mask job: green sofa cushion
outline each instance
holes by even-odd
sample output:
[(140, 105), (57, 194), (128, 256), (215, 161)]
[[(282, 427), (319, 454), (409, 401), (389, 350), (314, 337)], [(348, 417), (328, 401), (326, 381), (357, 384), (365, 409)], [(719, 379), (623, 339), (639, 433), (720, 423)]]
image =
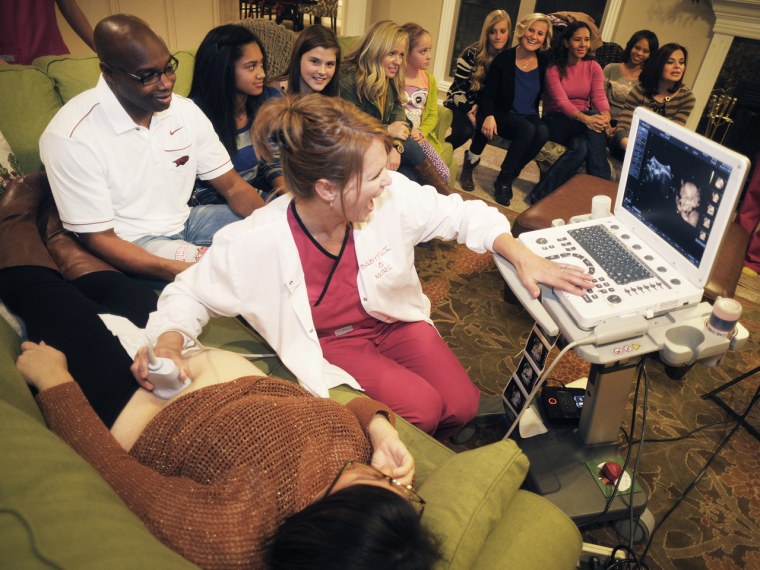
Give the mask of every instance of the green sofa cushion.
[(419, 485), (419, 494), (429, 502), (423, 515), (423, 522), (442, 539), (443, 559), (441, 568), (469, 568), (472, 562), (477, 559), (488, 537), (507, 511), (513, 496), (523, 481), (528, 469), (528, 460), (512, 440), (504, 440), (490, 445), (450, 456)]
[[(493, 570), (498, 568), (528, 570), (573, 570), (577, 568), (582, 545), (582, 538), (577, 528), (557, 506), (542, 497), (519, 489), (512, 499), (508, 514), (500, 520), (498, 529), (484, 545), (480, 552), (476, 562), (467, 570)], [(506, 547), (507, 540), (511, 544), (519, 545), (519, 549)]]
[(186, 96), (189, 94), (192, 82), (195, 59), (194, 51), (178, 51), (173, 54), (179, 62), (174, 89), (175, 93), (182, 96)]
[(98, 56), (82, 56), (60, 55), (58, 56), (43, 56), (34, 60), (33, 65), (47, 73), (54, 81), (61, 100), (64, 104), (80, 93), (95, 86), (100, 73)]
[(528, 460), (513, 440), (503, 440), (496, 443), (454, 455), (445, 460), (419, 487), (420, 495), (428, 501), (422, 521), (442, 539), (443, 559), (438, 568), (470, 570), (477, 568), (485, 570), (518, 568), (524, 570), (572, 569), (576, 567), (582, 543), (578, 529), (557, 507), (542, 497), (519, 489), (528, 470)]
[(351, 51), (357, 47), (362, 38), (361, 36), (339, 36), (338, 41), (341, 51), (342, 58), (345, 58)]
[[(53, 78), (61, 100), (64, 104), (80, 93), (95, 86), (100, 74), (99, 60), (97, 56), (78, 56), (65, 55), (61, 56), (44, 56), (34, 60), (33, 65), (41, 69)], [(179, 61), (174, 92), (185, 97), (189, 93), (191, 84), (195, 58), (192, 51), (179, 51), (174, 54)]]
[(0, 65), (0, 100), (2, 107), (0, 111), (0, 129), (19, 161), (21, 167), (24, 172), (34, 172), (42, 166), (39, 158), (38, 138), (60, 107), (60, 101), (53, 87), (53, 80), (41, 70), (31, 66), (9, 65)]
[(138, 518), (128, 510), (107, 483), (79, 456), (44, 426), (0, 399), (0, 460), (2, 464), (0, 483), (0, 545), (4, 567), (17, 569), (42, 567), (131, 569), (136, 568), (194, 568), (192, 564), (167, 548), (151, 535)]

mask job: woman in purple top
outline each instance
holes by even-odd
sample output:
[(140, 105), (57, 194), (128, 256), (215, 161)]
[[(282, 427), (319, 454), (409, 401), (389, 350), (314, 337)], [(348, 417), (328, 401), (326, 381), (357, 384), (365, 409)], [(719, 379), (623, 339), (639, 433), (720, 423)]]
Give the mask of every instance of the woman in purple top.
[(553, 63), (546, 71), (543, 119), (549, 128), (549, 139), (567, 147), (566, 152), (558, 159), (525, 200), (532, 204), (553, 191), (573, 176), (585, 161), (587, 173), (609, 180), (611, 175), (606, 152), (606, 132), (610, 119), (610, 107), (605, 93), (603, 72), (599, 64), (590, 57), (591, 29), (581, 21), (569, 24), (556, 48)]

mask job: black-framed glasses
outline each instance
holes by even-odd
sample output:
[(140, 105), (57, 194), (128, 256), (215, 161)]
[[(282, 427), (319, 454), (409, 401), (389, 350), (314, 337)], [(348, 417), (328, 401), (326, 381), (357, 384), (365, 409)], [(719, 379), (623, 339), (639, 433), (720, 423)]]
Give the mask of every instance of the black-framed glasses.
[(407, 485), (400, 482), (376, 468), (372, 466), (356, 460), (348, 460), (327, 489), (325, 496), (329, 495), (340, 478), (343, 474), (350, 471), (354, 471), (359, 473), (360, 478), (381, 481), (386, 480), (391, 488), (400, 490), (402, 494), (410, 503), (416, 511), (419, 517), (421, 517), (426, 504), (425, 500), (417, 493), (411, 485)]
[(149, 86), (158, 83), (162, 75), (170, 76), (174, 76), (179, 66), (179, 61), (172, 55), (168, 64), (163, 70), (156, 72), (152, 72), (141, 75), (137, 75), (127, 71), (120, 67), (105, 61), (103, 63), (129, 77), (140, 82), (145, 86)]

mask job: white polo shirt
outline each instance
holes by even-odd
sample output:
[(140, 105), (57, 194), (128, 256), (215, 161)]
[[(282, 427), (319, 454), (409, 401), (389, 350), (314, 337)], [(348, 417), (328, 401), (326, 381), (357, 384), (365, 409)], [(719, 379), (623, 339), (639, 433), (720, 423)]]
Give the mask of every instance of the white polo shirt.
[(174, 94), (168, 110), (153, 114), (149, 128), (140, 127), (128, 115), (101, 76), (96, 87), (78, 95), (61, 108), (44, 131), (40, 140), (40, 152), (64, 228), (79, 233), (99, 232), (113, 228), (116, 234), (123, 239), (133, 241), (146, 235), (172, 235), (181, 231), (189, 215), (188, 202), (196, 176), (204, 180), (216, 178), (233, 168), (228, 154), (204, 113), (190, 100)]

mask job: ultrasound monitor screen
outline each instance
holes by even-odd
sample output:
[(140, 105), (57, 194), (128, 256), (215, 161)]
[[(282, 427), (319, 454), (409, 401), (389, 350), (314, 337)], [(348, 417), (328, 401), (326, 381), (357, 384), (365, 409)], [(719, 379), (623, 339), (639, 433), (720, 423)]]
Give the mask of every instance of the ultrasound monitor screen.
[(691, 146), (641, 119), (631, 156), (622, 203), (623, 208), (657, 234), (696, 267), (700, 265), (718, 211), (721, 206), (724, 188), (731, 174), (731, 167), (700, 150)]

